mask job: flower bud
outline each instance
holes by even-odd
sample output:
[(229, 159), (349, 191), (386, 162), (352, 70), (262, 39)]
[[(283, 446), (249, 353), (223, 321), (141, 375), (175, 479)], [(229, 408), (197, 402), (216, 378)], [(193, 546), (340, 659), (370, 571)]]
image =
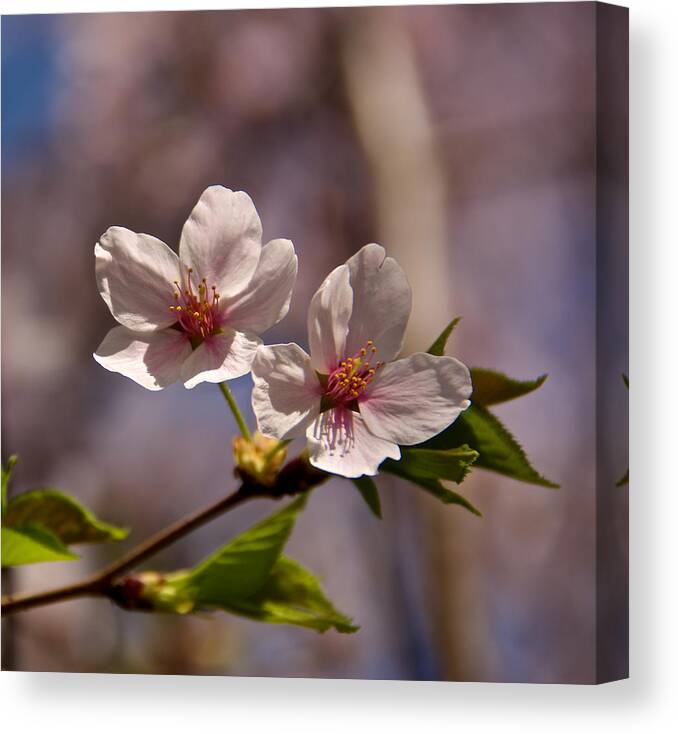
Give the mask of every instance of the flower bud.
[(115, 582), (109, 594), (113, 601), (125, 609), (136, 611), (160, 612), (184, 614), (189, 613), (194, 610), (194, 603), (184, 592), (181, 582), (186, 576), (186, 572), (177, 572), (169, 574), (163, 574), (153, 571), (146, 571), (127, 576)]
[(250, 440), (240, 436), (235, 437), (233, 444), (234, 457), (238, 473), (245, 479), (249, 478), (259, 484), (270, 486), (274, 484), (279, 471), (285, 461), (287, 454), (286, 448), (276, 439), (267, 437), (257, 431)]

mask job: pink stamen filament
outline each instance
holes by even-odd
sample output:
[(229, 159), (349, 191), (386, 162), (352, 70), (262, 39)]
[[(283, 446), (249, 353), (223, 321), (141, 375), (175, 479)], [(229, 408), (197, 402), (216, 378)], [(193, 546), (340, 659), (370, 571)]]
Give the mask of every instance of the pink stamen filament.
[(202, 341), (219, 330), (220, 326), (220, 318), (219, 303), (220, 295), (216, 290), (216, 286), (211, 287), (212, 294), (209, 298), (209, 290), (205, 277), (201, 280), (198, 286), (198, 293), (194, 293), (191, 276), (193, 271), (191, 267), (188, 270), (187, 287), (183, 289), (178, 281), (174, 281), (173, 285), (175, 289), (174, 296), (176, 303), (168, 308), (177, 316), (177, 324), (193, 339)]

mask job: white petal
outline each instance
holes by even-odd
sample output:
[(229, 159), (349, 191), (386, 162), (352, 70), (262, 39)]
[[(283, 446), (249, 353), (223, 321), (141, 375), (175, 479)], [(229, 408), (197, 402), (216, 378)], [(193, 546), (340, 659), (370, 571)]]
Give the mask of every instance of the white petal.
[(257, 348), (261, 342), (258, 337), (228, 329), (220, 333), (209, 337), (193, 351), (183, 364), (180, 378), (184, 383), (185, 387), (190, 389), (202, 382), (209, 382), (216, 383), (239, 377), (248, 373)]
[(119, 373), (133, 380), (149, 390), (159, 390), (175, 382), (179, 377), (184, 360), (191, 354), (191, 345), (185, 334), (174, 329), (166, 329), (154, 332), (134, 332), (122, 326), (117, 326), (110, 330), (93, 356), (96, 361), (108, 370)]
[(378, 373), (366, 392), (365, 398), (360, 402), (360, 411), (368, 427), (374, 434), (402, 445), (413, 445), (431, 438), (452, 423), (462, 411), (469, 406), (472, 386), (468, 368), (456, 359), (449, 357), (438, 357), (423, 353), (417, 353), (406, 358), (387, 364)]
[(204, 191), (182, 230), (179, 252), (182, 263), (193, 268), (196, 279), (206, 278), (209, 289), (214, 285), (223, 298), (235, 295), (242, 291), (253, 275), (260, 257), (262, 228), (260, 220), (252, 201), (244, 191), (235, 192), (220, 186), (211, 186)]
[(224, 301), (223, 308), (228, 325), (238, 330), (260, 334), (279, 322), (288, 313), (292, 292), (297, 274), (297, 259), (292, 242), (284, 239), (270, 241), (262, 250), (260, 259), (253, 277), (242, 293), (228, 301)]
[(346, 347), (347, 356), (352, 356), (371, 339), (378, 350), (375, 357), (383, 362), (388, 362), (395, 358), (401, 350), (405, 330), (411, 310), (411, 290), (404, 272), (394, 259), (386, 256), (384, 248), (377, 244), (368, 244), (346, 262), (350, 271), (350, 284), (353, 291), (353, 307)]
[(335, 368), (339, 360), (344, 357), (346, 338), (352, 307), (352, 293), (349, 281), (349, 270), (345, 263), (333, 270), (313, 296), (308, 311), (307, 323), (312, 366), (319, 372), (327, 374)]
[(95, 246), (95, 271), (99, 292), (118, 322), (132, 330), (145, 331), (166, 327), (175, 322), (176, 318), (168, 308), (174, 303), (174, 281), (181, 280), (180, 265), (177, 255), (161, 241), (149, 235), (136, 233), (121, 227), (110, 227)]
[(286, 439), (302, 436), (310, 423), (319, 416), (321, 397), (321, 387), (317, 376), (311, 365), (310, 358), (297, 344), (282, 344), (269, 346), (260, 346), (252, 364), (252, 374), (254, 382), (252, 397), (252, 404), (257, 419), (259, 431), (265, 435)]
[(307, 430), (309, 457), (310, 463), (319, 469), (346, 477), (352, 478), (364, 475), (376, 476), (380, 463), (387, 458), (400, 459), (400, 449), (396, 444), (378, 437), (372, 434), (359, 414), (343, 408), (337, 408), (322, 413)]

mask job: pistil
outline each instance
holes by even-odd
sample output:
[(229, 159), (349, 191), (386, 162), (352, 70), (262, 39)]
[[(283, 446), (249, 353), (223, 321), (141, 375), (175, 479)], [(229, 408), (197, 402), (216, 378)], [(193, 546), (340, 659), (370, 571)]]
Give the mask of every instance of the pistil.
[(219, 331), (220, 325), (219, 299), (220, 295), (213, 284), (210, 289), (205, 278), (200, 281), (197, 294), (193, 289), (192, 278), (193, 268), (188, 269), (187, 287), (182, 288), (178, 280), (173, 282), (175, 303), (168, 308), (177, 316), (177, 323), (188, 335), (192, 342), (200, 343), (209, 336)]

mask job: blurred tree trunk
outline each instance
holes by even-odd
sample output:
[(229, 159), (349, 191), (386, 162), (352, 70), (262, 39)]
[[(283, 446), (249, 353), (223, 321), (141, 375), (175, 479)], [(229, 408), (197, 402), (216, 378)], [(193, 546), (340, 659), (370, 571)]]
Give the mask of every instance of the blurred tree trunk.
[[(406, 337), (404, 353), (425, 349), (454, 314), (450, 281), (450, 254), (446, 208), (446, 172), (442, 169), (427, 104), (417, 72), (413, 48), (401, 15), (376, 16), (368, 10), (343, 29), (343, 65), (347, 92), (357, 132), (372, 173), (379, 240), (404, 268), (413, 289), (413, 308)], [(473, 679), (477, 671), (478, 651), (469, 649), (469, 621), (475, 618), (464, 601), (472, 599), (473, 558), (465, 542), (464, 523), (469, 520), (456, 508), (444, 507), (413, 488), (412, 494), (396, 493), (399, 503), (393, 553), (411, 552), (419, 559), (418, 574), (425, 594), (424, 621), (437, 675), (447, 679)], [(411, 541), (412, 533), (405, 530), (405, 524), (413, 524), (420, 530)]]

